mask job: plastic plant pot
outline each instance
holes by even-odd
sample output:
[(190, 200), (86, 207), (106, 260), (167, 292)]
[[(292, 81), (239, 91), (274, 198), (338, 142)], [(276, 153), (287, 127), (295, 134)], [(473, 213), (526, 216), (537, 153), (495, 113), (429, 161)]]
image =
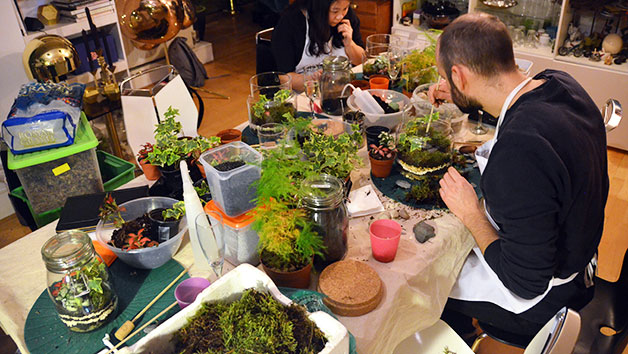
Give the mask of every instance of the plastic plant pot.
[(210, 286), (210, 281), (204, 278), (200, 277), (192, 277), (183, 281), (176, 287), (174, 295), (177, 302), (180, 308), (183, 309), (195, 301), (196, 297), (205, 289)]
[(172, 220), (163, 220), (162, 214), (165, 208), (158, 208), (149, 212), (148, 215), (152, 229), (156, 230), (155, 241), (160, 243), (165, 242), (178, 233), (180, 219)]
[(382, 89), (384, 90), (389, 88), (389, 84), (390, 82), (388, 78), (381, 76), (373, 76), (369, 79), (369, 83), (370, 89)]
[(396, 255), (401, 233), (401, 228), (400, 224), (393, 220), (387, 219), (375, 220), (370, 226), (369, 230), (372, 252), (374, 258), (380, 262), (385, 263), (393, 261)]
[(372, 144), (376, 145), (374, 146), (379, 146), (379, 135), (383, 132), (390, 132), (390, 128), (382, 126), (369, 126), (371, 127), (367, 127), (365, 131), (366, 133), (367, 147), (368, 147)]

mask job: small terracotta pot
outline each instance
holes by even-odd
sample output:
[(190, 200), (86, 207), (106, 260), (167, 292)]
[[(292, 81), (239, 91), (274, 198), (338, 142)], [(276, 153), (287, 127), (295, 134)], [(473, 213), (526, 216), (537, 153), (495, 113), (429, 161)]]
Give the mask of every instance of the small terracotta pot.
[(241, 141), (242, 132), (236, 129), (227, 129), (221, 131), (216, 134), (217, 137), (221, 138), (221, 145), (236, 141)]
[(266, 266), (262, 260), (262, 265), (265, 272), (273, 281), (278, 287), (285, 287), (300, 288), (304, 289), (308, 288), (310, 281), (312, 265), (312, 262), (308, 263), (308, 265), (296, 271), (288, 272), (284, 272), (273, 269)]
[(394, 163), (396, 155), (389, 159), (383, 160), (379, 160), (375, 159), (369, 155), (370, 162), (371, 166), (371, 172), (374, 177), (383, 178), (387, 177), (390, 175), (393, 163)]
[(389, 87), (390, 80), (387, 78), (383, 76), (371, 76), (369, 80), (369, 83), (370, 89), (388, 89)]
[(148, 163), (144, 160), (140, 160), (139, 163), (142, 170), (147, 180), (152, 181), (159, 179), (161, 175), (160, 171), (158, 167), (159, 166), (152, 165)]
[(195, 163), (199, 170), (203, 178), (206, 178), (206, 175), (204, 167), (200, 161), (198, 160), (196, 160)]

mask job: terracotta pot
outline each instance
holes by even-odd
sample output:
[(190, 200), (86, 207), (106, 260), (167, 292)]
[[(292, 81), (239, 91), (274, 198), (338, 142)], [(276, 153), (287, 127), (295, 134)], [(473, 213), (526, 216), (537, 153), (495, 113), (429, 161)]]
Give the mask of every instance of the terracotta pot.
[(139, 163), (142, 170), (147, 180), (152, 181), (159, 179), (161, 175), (160, 171), (158, 167), (159, 166), (152, 165), (148, 163), (144, 160), (140, 160)]
[(198, 160), (196, 160), (195, 163), (199, 170), (203, 178), (206, 178), (206, 175), (204, 167), (200, 161)]
[(300, 288), (305, 289), (309, 287), (312, 266), (312, 262), (308, 263), (308, 265), (296, 271), (288, 272), (277, 271), (277, 270), (267, 267), (262, 260), (262, 265), (265, 272), (273, 281), (278, 287), (283, 287)]
[(236, 141), (241, 141), (242, 132), (236, 129), (227, 129), (221, 131), (216, 134), (217, 137), (221, 138), (221, 145)]
[(395, 160), (395, 156), (389, 159), (383, 160), (378, 160), (373, 158), (369, 155), (370, 162), (371, 166), (371, 172), (374, 177), (382, 178), (389, 177), (393, 164)]

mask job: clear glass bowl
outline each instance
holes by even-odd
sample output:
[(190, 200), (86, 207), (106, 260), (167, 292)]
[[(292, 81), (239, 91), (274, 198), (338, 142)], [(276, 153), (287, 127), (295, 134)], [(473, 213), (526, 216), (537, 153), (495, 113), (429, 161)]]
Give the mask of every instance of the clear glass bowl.
[[(364, 90), (376, 96), (378, 96), (387, 103), (397, 103), (399, 106), (399, 111), (394, 113), (382, 114), (372, 114), (364, 112), (365, 116), (364, 125), (367, 127), (376, 125), (380, 126), (384, 126), (388, 128), (393, 129), (402, 122), (404, 114), (412, 107), (410, 99), (403, 94), (393, 90), (375, 89)], [(359, 108), (355, 101), (355, 96), (351, 95), (348, 99), (347, 104), (351, 110), (357, 111)]]

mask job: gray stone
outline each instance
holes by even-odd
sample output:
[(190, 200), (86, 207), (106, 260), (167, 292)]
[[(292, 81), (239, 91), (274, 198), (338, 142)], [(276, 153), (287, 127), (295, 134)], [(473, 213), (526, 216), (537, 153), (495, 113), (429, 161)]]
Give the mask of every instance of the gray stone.
[(396, 185), (403, 189), (407, 189), (411, 188), (411, 184), (409, 182), (402, 180), (398, 180), (394, 183), (396, 183)]
[(435, 236), (435, 229), (424, 221), (422, 221), (414, 225), (413, 230), (416, 239), (419, 243), (423, 243), (431, 238)]

